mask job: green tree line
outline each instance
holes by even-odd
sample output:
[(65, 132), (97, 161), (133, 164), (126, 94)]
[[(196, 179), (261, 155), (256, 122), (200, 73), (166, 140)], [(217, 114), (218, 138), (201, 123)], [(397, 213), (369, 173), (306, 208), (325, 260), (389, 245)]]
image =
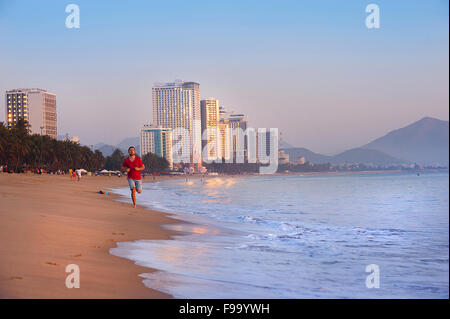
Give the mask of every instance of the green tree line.
[[(36, 134), (30, 134), (30, 129), (23, 120), (19, 120), (16, 125), (9, 129), (0, 121), (0, 165), (7, 165), (10, 170), (17, 171), (29, 170), (37, 168), (41, 168), (54, 171), (81, 168), (91, 171), (96, 171), (104, 168), (108, 170), (120, 170), (123, 162), (126, 157), (118, 148), (109, 156), (105, 158), (99, 150), (91, 151), (89, 147), (80, 145), (69, 140), (59, 141), (48, 136)], [(169, 164), (167, 160), (152, 153), (148, 153), (142, 159), (146, 168), (145, 172), (160, 172), (168, 169)]]
[(67, 170), (70, 168), (83, 168), (89, 171), (94, 171), (102, 168), (104, 164), (105, 160), (102, 153), (97, 150), (93, 152), (86, 146), (82, 146), (77, 143), (66, 140), (62, 142), (45, 135), (30, 134), (30, 130), (23, 120), (19, 120), (15, 126), (10, 129), (7, 128), (3, 122), (0, 122), (0, 165), (8, 165), (8, 168), (15, 171), (20, 171), (38, 168), (42, 168), (53, 171), (60, 170)]

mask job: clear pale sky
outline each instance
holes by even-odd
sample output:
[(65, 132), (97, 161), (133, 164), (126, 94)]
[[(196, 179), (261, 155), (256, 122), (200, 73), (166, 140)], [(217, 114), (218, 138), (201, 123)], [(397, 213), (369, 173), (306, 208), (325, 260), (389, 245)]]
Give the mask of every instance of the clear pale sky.
[[(217, 1), (213, 0), (167, 1), (60, 1), (0, 0), (0, 92), (14, 88), (39, 87), (57, 94), (58, 120), (58, 134), (79, 135), (82, 145), (103, 142), (116, 145), (125, 137), (136, 136), (141, 125), (152, 121), (151, 88), (154, 82), (168, 82), (177, 79), (200, 82), (201, 98), (216, 96), (227, 109), (248, 114), (251, 127), (279, 127), (285, 142), (326, 154), (332, 154), (368, 143), (392, 130), (409, 124), (426, 116), (449, 120), (449, 82), (448, 1)], [(380, 6), (380, 29), (367, 29), (365, 6), (374, 2)], [(71, 3), (79, 5), (81, 29), (67, 29), (65, 6)], [(1, 102), (0, 122), (5, 120), (4, 102)]]

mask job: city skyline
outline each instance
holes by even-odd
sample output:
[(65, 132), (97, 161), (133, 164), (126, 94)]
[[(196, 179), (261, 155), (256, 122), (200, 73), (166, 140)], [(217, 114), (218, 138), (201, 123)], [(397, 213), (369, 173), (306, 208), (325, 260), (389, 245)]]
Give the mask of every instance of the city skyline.
[[(5, 76), (0, 77), (0, 89), (5, 91), (21, 87), (42, 87), (58, 95), (58, 133), (79, 136), (82, 144), (90, 145), (102, 142), (115, 145), (126, 137), (135, 136), (144, 123), (152, 122), (151, 88), (154, 82), (183, 78), (201, 83), (200, 100), (215, 95), (225, 106), (248, 115), (251, 127), (278, 127), (285, 142), (325, 154), (335, 154), (346, 149), (363, 145), (393, 129), (405, 126), (426, 116), (448, 121), (448, 3), (438, 1), (425, 3), (400, 1), (393, 3), (377, 0), (381, 13), (381, 28), (369, 31), (364, 25), (366, 2), (336, 4), (332, 2), (318, 4), (286, 2), (275, 5), (251, 1), (244, 3), (215, 3), (195, 2), (188, 4), (138, 3), (134, 5), (102, 2), (91, 3), (80, 0), (81, 27), (78, 31), (65, 28), (65, 5), (48, 2), (32, 3), (18, 1), (13, 3), (0, 2), (0, 29), (4, 31), (4, 41), (16, 49), (0, 52), (0, 68)], [(171, 15), (174, 6), (185, 8)], [(0, 121), (5, 121), (4, 114), (0, 114)], [(28, 41), (20, 41), (26, 34)]]

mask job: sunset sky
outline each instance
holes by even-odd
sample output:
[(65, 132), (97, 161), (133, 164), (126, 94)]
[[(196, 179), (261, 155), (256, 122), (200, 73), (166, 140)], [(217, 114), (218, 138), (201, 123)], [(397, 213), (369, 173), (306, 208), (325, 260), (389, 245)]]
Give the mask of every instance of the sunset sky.
[[(229, 110), (247, 114), (252, 127), (278, 127), (287, 143), (325, 154), (332, 154), (365, 144), (389, 131), (409, 124), (426, 116), (449, 120), (449, 82), (448, 1), (195, 1), (77, 1), (48, 1), (0, 0), (0, 90), (3, 96), (7, 89), (35, 87), (43, 88), (57, 95), (58, 119), (58, 134), (79, 135), (81, 143), (89, 145), (101, 142), (116, 144), (126, 137), (137, 136), (141, 125), (152, 122), (151, 88), (154, 82), (170, 82), (177, 79), (199, 82), (201, 98), (215, 97)], [(380, 29), (368, 29), (365, 25), (365, 6), (374, 2), (380, 6)], [(71, 2), (80, 6), (81, 29), (67, 29), (65, 6)], [(1, 104), (0, 121), (5, 120), (4, 97)]]

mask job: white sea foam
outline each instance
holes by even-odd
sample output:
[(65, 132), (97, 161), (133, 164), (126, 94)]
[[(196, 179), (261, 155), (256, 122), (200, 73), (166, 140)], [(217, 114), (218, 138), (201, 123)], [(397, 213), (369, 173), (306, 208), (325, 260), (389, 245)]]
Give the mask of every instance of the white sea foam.
[[(163, 290), (177, 297), (200, 298), (300, 298), (305, 297), (344, 298), (448, 298), (448, 174), (422, 174), (419, 180), (414, 174), (396, 173), (390, 174), (240, 178), (228, 183), (226, 179), (218, 180), (194, 180), (189, 185), (179, 180), (145, 184), (143, 193), (137, 201), (156, 209), (177, 213), (180, 218), (236, 231), (233, 235), (220, 232), (216, 235), (195, 234), (181, 237), (174, 241), (140, 241), (121, 244), (110, 253), (134, 260), (138, 264), (162, 270), (145, 276), (145, 285)], [(377, 290), (365, 288), (365, 266), (374, 263), (379, 265), (383, 276), (382, 288)], [(426, 268), (421, 260), (427, 260)], [(123, 195), (130, 195), (127, 189)]]

